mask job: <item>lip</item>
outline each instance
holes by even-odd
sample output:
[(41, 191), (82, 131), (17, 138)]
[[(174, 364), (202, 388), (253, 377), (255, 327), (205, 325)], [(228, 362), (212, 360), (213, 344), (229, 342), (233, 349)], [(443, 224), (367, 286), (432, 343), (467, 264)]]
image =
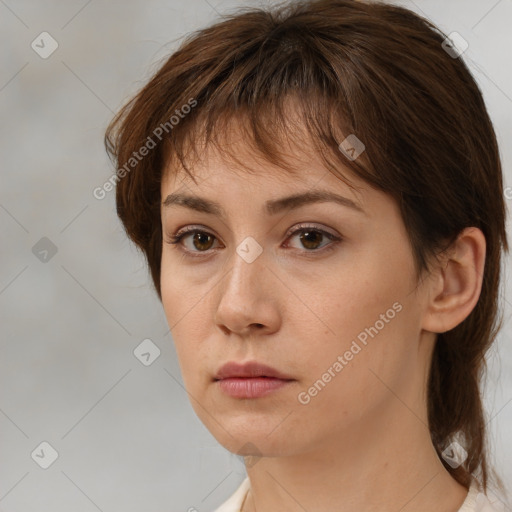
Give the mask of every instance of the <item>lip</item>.
[(228, 362), (221, 367), (215, 375), (214, 380), (219, 380), (231, 378), (251, 378), (264, 377), (278, 379), (287, 381), (288, 380), (295, 380), (290, 376), (285, 374), (267, 365), (261, 363), (255, 362), (240, 363), (234, 362)]
[(269, 366), (255, 362), (250, 362), (243, 364), (233, 362), (229, 362), (221, 367), (213, 379), (224, 393), (234, 398), (259, 398), (275, 392), (285, 387), (295, 380), (289, 376)]

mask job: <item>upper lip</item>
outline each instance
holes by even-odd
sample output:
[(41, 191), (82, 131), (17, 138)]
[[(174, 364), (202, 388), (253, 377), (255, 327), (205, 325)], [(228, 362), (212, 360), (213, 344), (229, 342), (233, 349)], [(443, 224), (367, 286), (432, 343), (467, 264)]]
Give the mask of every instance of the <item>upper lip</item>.
[(234, 362), (228, 362), (220, 368), (214, 377), (215, 380), (219, 380), (229, 378), (242, 377), (240, 378), (269, 377), (285, 380), (293, 380), (291, 377), (271, 367), (261, 363), (255, 362), (240, 363)]

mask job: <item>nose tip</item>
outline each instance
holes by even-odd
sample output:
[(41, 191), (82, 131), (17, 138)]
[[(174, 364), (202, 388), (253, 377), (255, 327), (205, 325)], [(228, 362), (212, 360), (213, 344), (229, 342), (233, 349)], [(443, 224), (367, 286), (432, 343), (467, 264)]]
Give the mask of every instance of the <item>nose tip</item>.
[(217, 290), (218, 294), (214, 321), (224, 334), (236, 333), (241, 335), (261, 334), (267, 330), (273, 331), (280, 324), (279, 315), (278, 297), (274, 286), (266, 280), (261, 278), (263, 270), (260, 266), (256, 267), (256, 263), (247, 263), (241, 260), (227, 280)]

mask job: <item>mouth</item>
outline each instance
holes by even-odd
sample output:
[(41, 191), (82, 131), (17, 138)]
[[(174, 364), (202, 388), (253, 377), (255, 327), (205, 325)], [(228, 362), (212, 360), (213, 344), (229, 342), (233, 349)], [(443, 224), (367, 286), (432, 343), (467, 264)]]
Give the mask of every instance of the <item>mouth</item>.
[(234, 362), (228, 362), (221, 367), (215, 375), (214, 380), (219, 380), (231, 378), (271, 378), (283, 380), (294, 380), (292, 377), (269, 366), (261, 363), (255, 362), (240, 363)]
[(218, 385), (221, 391), (234, 398), (258, 398), (269, 395), (290, 385), (290, 383), (296, 381), (292, 377), (269, 366), (255, 362), (240, 364), (233, 361), (222, 366), (213, 379)]

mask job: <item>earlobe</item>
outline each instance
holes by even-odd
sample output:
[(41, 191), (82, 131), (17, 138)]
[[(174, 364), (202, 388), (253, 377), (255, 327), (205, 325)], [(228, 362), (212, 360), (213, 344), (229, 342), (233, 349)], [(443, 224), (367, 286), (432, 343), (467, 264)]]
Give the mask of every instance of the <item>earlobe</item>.
[(442, 264), (437, 268), (435, 278), (430, 281), (429, 300), (425, 311), (422, 328), (426, 330), (437, 333), (442, 333), (450, 330), (457, 326), (471, 313), (478, 301), (481, 292), (485, 262), (486, 246), (486, 240), (481, 230), (475, 227), (471, 227), (463, 230), (457, 239), (447, 252)]

